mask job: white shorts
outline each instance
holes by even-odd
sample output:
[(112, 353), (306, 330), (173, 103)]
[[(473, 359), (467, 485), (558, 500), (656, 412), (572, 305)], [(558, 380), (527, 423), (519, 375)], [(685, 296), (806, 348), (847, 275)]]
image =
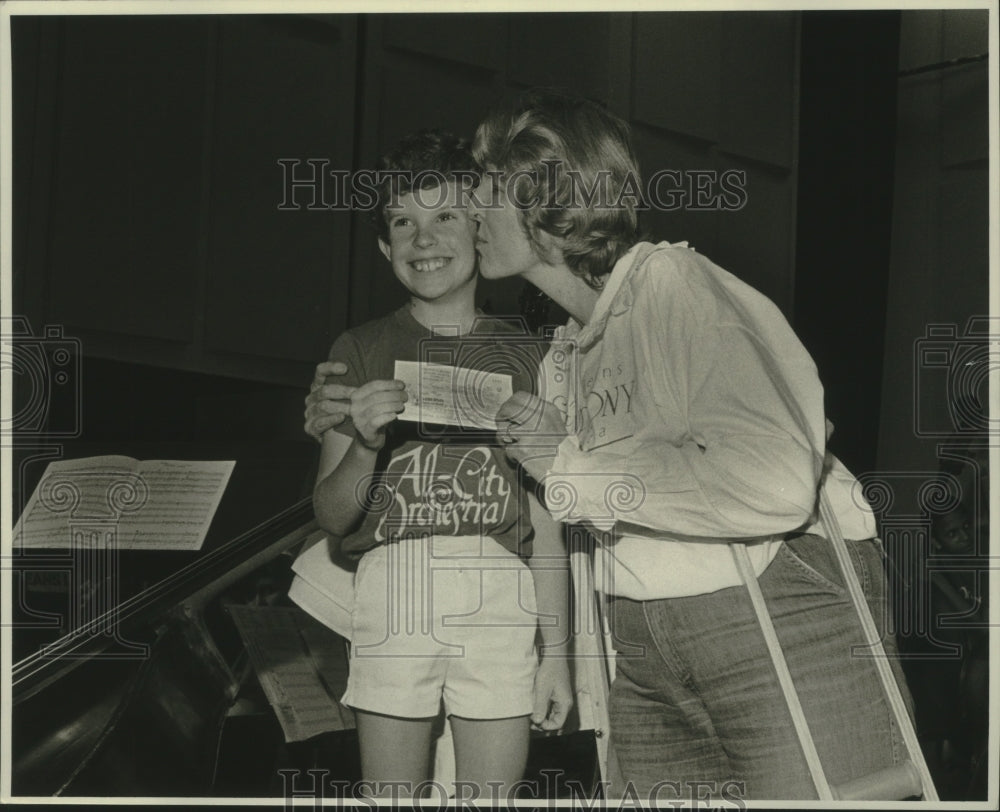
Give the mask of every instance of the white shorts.
[(443, 698), (446, 714), (476, 719), (497, 719), (530, 714), (537, 659), (534, 647), (537, 615), (532, 574), (523, 561), (490, 538), (476, 536), (407, 540), (374, 548), (362, 557), (355, 578), (355, 601), (352, 617), (352, 642), (348, 686), (342, 701), (350, 707), (393, 716), (415, 718), (437, 716)]

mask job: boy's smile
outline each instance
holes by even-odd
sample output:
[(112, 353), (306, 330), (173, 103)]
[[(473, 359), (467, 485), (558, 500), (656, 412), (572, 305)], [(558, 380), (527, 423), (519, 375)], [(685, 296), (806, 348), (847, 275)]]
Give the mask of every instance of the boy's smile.
[(423, 273), (439, 270), (447, 265), (451, 260), (451, 258), (439, 257), (437, 258), (410, 261), (410, 265), (417, 271)]
[(456, 185), (450, 182), (439, 187), (420, 189), (401, 195), (397, 204), (386, 209), (389, 241), (379, 240), (380, 249), (390, 261), (395, 275), (413, 296), (426, 302), (443, 302), (460, 293), (474, 293), (477, 276), (475, 242), (477, 226), (465, 206), (461, 205)]

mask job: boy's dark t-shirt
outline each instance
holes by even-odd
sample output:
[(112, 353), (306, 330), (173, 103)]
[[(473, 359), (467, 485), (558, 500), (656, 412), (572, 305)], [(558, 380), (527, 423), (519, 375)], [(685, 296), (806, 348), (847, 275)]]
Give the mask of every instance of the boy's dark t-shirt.
[[(386, 444), (380, 451), (372, 480), (358, 484), (356, 496), (366, 509), (361, 525), (342, 540), (341, 549), (349, 558), (359, 558), (366, 551), (387, 542), (433, 534), (439, 536), (487, 535), (515, 554), (526, 557), (531, 555), (531, 524), (523, 489), (519, 487), (516, 468), (496, 445), (495, 431), (397, 420), (388, 425)], [(328, 358), (348, 364), (348, 372), (335, 382), (357, 387), (371, 380), (393, 380), (395, 361), (447, 360), (453, 366), (512, 375), (513, 390), (536, 391), (536, 371), (544, 350), (529, 336), (518, 342), (519, 329), (504, 321), (486, 317), (478, 317), (471, 333), (461, 336), (436, 335), (414, 319), (407, 305), (391, 314), (345, 332), (333, 344)], [(350, 417), (335, 429), (352, 439), (356, 432)]]

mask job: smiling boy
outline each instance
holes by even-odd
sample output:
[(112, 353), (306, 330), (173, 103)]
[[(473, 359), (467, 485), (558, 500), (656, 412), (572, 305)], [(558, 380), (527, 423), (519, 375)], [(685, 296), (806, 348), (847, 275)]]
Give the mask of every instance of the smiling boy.
[[(565, 556), (558, 527), (519, 484), (515, 470), (495, 444), (492, 430), (473, 431), (398, 420), (409, 398), (403, 384), (394, 378), (395, 362), (447, 359), (452, 366), (488, 371), (511, 371), (509, 327), (475, 311), (477, 225), (468, 214), (460, 181), (477, 169), (465, 142), (443, 132), (422, 132), (404, 139), (382, 162), (390, 182), (380, 184), (376, 222), (379, 248), (410, 295), (408, 303), (393, 313), (346, 332), (332, 346), (329, 357), (348, 366), (339, 381), (350, 400), (348, 419), (324, 433), (313, 506), (320, 526), (338, 539), (342, 554), (357, 560), (349, 683), (343, 701), (356, 712), (364, 778), (369, 782), (403, 782), (405, 795), (428, 778), (432, 723), (443, 700), (455, 736), (456, 778), (485, 788), (488, 781), (510, 786), (521, 778), (526, 760), (530, 719), (547, 730), (561, 727), (571, 704), (566, 648), (566, 569), (553, 568), (553, 558)], [(525, 371), (512, 382), (515, 389), (531, 387), (534, 370), (514, 362)], [(535, 650), (536, 631), (543, 639), (541, 664)], [(558, 620), (538, 628), (537, 613)], [(545, 571), (530, 565), (544, 557)]]

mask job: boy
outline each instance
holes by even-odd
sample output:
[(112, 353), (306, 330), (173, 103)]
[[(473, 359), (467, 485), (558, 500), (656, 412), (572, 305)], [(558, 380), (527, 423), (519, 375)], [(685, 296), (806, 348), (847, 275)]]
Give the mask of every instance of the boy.
[[(478, 170), (465, 143), (447, 133), (424, 132), (408, 137), (382, 161), (387, 180), (378, 187), (378, 245), (411, 298), (396, 312), (344, 333), (333, 345), (329, 358), (347, 363), (347, 374), (337, 379), (350, 399), (348, 419), (324, 434), (314, 504), (319, 525), (341, 540), (341, 552), (359, 560), (355, 583), (350, 674), (344, 702), (355, 709), (364, 778), (371, 782), (402, 782), (405, 795), (427, 778), (432, 724), (442, 698), (453, 727), (457, 781), (514, 783), (521, 778), (526, 760), (530, 718), (547, 729), (561, 728), (571, 702), (565, 647), (566, 568), (552, 568), (552, 556), (565, 556), (558, 527), (519, 485), (515, 470), (493, 444), (493, 431), (429, 430), (423, 424), (398, 420), (410, 396), (394, 375), (395, 362), (447, 357), (454, 367), (510, 371), (510, 348), (504, 346), (501, 323), (478, 316), (474, 303), (477, 275), (474, 224), (464, 203), (462, 181)], [(536, 594), (543, 644), (536, 676)], [(531, 580), (524, 578), (525, 561), (548, 560), (548, 568), (533, 567)], [(533, 368), (513, 384), (515, 389), (530, 385)]]

